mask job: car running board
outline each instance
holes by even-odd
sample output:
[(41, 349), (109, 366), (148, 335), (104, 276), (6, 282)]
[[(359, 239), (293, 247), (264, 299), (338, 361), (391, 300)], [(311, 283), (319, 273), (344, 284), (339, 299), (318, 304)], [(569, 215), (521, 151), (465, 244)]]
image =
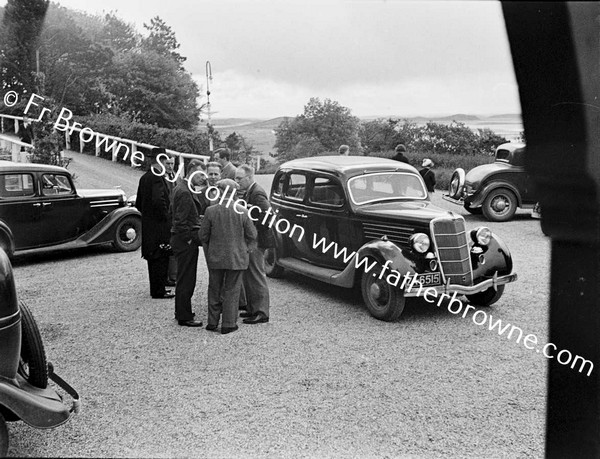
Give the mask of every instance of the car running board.
[(341, 271), (334, 269), (320, 267), (305, 261), (289, 257), (291, 258), (281, 258), (277, 260), (277, 264), (286, 269), (327, 283), (343, 287), (352, 287), (353, 283), (353, 276), (346, 275), (348, 270)]

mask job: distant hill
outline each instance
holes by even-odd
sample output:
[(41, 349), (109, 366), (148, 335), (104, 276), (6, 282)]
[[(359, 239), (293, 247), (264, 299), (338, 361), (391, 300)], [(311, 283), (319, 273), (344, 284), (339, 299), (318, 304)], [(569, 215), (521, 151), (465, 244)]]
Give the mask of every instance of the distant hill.
[(473, 115), (459, 114), (454, 114), (454, 115), (443, 117), (436, 118), (436, 120), (443, 121), (455, 121), (462, 122), (473, 121), (477, 121), (481, 119), (477, 116)]
[(492, 115), (485, 118), (490, 119), (516, 119), (514, 118), (520, 119), (522, 118), (521, 114), (500, 114), (498, 115)]

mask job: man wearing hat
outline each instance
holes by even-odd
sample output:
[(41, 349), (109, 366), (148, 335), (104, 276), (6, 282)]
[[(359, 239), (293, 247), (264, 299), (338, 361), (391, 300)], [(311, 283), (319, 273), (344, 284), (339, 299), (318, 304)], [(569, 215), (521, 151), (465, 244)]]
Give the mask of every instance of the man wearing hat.
[(395, 148), (396, 155), (391, 158), (391, 159), (409, 164), (409, 161), (404, 154), (405, 152), (406, 154), (406, 147), (402, 144), (398, 144)]
[(137, 192), (136, 207), (142, 214), (142, 257), (147, 260), (150, 286), (150, 293), (152, 298), (173, 298), (174, 294), (164, 288), (167, 278), (169, 255), (169, 246), (171, 225), (170, 204), (170, 190), (164, 176), (160, 174), (160, 168), (158, 167), (157, 156), (162, 153), (166, 156), (165, 148), (154, 148), (147, 155), (150, 161), (150, 168), (140, 179)]
[(435, 174), (432, 170), (434, 163), (430, 159), (426, 158), (422, 160), (422, 169), (419, 170), (419, 172), (423, 178), (424, 181), (427, 188), (428, 192), (434, 192), (436, 183)]

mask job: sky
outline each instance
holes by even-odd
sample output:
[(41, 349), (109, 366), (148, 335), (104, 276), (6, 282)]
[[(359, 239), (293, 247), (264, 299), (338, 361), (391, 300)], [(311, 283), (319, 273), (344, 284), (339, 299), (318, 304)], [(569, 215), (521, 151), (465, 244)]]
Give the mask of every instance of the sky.
[(518, 94), (500, 3), (492, 0), (467, 1), (321, 0), (169, 0), (104, 0), (96, 2), (77, 0), (57, 0), (61, 5), (91, 13), (115, 11), (119, 17), (136, 25), (140, 32), (153, 16), (160, 16), (174, 31), (181, 46), (180, 53), (187, 58), (185, 66), (201, 86), (202, 102), (206, 102), (206, 61), (210, 62), (213, 80), (210, 84), (211, 115), (216, 118), (271, 118), (301, 114), (310, 97), (329, 98), (349, 108), (358, 116), (432, 116), (462, 113), (484, 115), (521, 112)]

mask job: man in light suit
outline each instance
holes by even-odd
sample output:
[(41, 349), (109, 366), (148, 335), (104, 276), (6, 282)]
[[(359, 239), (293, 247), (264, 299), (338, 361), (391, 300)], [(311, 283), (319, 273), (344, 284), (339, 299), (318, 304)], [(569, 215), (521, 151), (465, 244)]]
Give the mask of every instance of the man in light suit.
[(150, 293), (152, 298), (173, 298), (174, 294), (164, 288), (167, 277), (169, 253), (163, 249), (169, 245), (171, 224), (170, 203), (170, 191), (164, 176), (159, 175), (160, 168), (158, 166), (157, 155), (166, 153), (164, 148), (155, 148), (146, 155), (151, 161), (150, 168), (140, 179), (136, 199), (136, 207), (142, 214), (142, 242), (141, 253), (143, 258), (147, 260), (150, 285)]
[(214, 160), (220, 163), (222, 168), (221, 173), (221, 179), (234, 179), (236, 172), (236, 168), (230, 161), (230, 150), (227, 148), (220, 148), (215, 151), (214, 156)]
[[(227, 334), (237, 330), (237, 313), (243, 274), (248, 267), (249, 261), (249, 251), (253, 250), (257, 235), (256, 230), (249, 217), (247, 209), (235, 205), (215, 204), (206, 209), (200, 232), (200, 238), (206, 249), (207, 263), (209, 270), (208, 305), (208, 323), (206, 329), (210, 331), (216, 331), (221, 313), (222, 321), (221, 334)], [(218, 186), (224, 195), (224, 201), (236, 193), (237, 187), (234, 181), (226, 179), (218, 182)]]
[(237, 168), (235, 180), (244, 192), (243, 198), (249, 206), (256, 206), (261, 209), (260, 216), (255, 211), (253, 217), (257, 219), (254, 223), (258, 234), (256, 249), (250, 253), (250, 257), (248, 270), (244, 274), (244, 284), (247, 300), (247, 312), (240, 315), (246, 318), (242, 321), (247, 324), (256, 324), (269, 322), (270, 302), (269, 292), (264, 265), (264, 250), (275, 246), (274, 236), (269, 227), (262, 224), (263, 216), (271, 207), (265, 190), (254, 181), (254, 168), (247, 165), (242, 165)]

